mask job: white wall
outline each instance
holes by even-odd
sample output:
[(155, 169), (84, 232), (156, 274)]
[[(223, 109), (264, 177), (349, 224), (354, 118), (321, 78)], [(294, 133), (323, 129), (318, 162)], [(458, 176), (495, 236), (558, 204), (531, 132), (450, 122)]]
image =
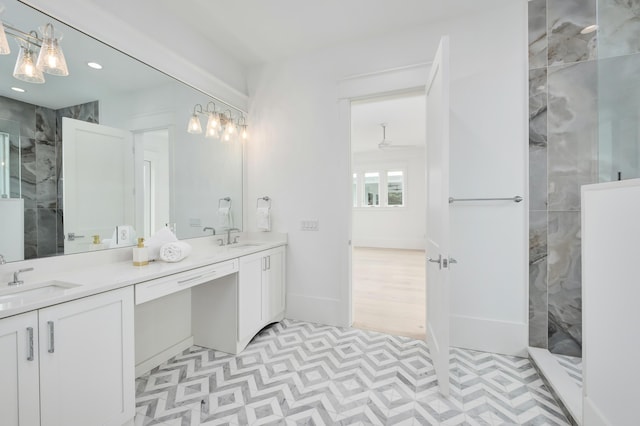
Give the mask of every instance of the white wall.
[[(252, 139), (247, 149), (248, 200), (264, 194), (273, 197), (274, 231), (289, 232), (287, 317), (345, 326), (347, 303), (344, 290), (348, 284), (348, 255), (350, 196), (349, 148), (341, 132), (337, 82), (344, 77), (432, 61), (441, 34), (451, 35), (452, 103), (452, 193), (456, 196), (483, 196), (526, 195), (527, 97), (526, 1), (505, 0), (499, 8), (471, 16), (316, 52), (255, 68), (249, 72), (250, 113), (252, 120)], [(461, 259), (456, 271), (452, 273), (454, 328), (461, 330), (463, 336), (453, 335), (453, 343), (469, 338), (470, 323), (483, 324), (505, 336), (504, 352), (524, 352), (527, 338), (527, 227), (526, 204), (453, 209), (453, 256)], [(299, 221), (306, 218), (319, 218), (320, 232), (300, 232)], [(255, 213), (249, 210), (248, 229), (254, 229)], [(471, 316), (483, 321), (468, 321)]]
[(417, 148), (407, 150), (362, 152), (353, 154), (352, 169), (355, 172), (395, 170), (405, 170), (405, 194), (403, 207), (358, 207), (353, 209), (352, 238), (352, 245), (356, 247), (370, 247), (408, 249), (424, 249), (425, 245), (425, 156), (424, 148)]

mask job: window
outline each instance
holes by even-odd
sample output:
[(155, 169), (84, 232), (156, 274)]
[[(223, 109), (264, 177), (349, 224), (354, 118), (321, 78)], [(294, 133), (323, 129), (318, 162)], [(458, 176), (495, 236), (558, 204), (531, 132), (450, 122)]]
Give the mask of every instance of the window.
[(387, 174), (387, 206), (404, 206), (404, 176), (402, 171), (388, 171)]
[(364, 206), (380, 206), (380, 199), (379, 195), (380, 189), (380, 172), (370, 172), (364, 174), (364, 187), (365, 191)]
[(353, 199), (353, 207), (357, 207), (358, 206), (357, 199), (358, 201), (357, 187), (358, 187), (357, 183), (358, 177), (357, 173), (353, 173), (352, 195)]

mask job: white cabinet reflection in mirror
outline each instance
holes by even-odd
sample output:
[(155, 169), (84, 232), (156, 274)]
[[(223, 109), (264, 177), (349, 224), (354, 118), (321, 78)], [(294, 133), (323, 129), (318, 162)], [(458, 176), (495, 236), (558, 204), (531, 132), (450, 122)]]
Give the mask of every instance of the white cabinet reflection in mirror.
[[(63, 118), (63, 196), (65, 212), (65, 254), (88, 251), (93, 243), (92, 235), (99, 235), (101, 239), (110, 238), (115, 227), (121, 225), (134, 225), (135, 219), (134, 176), (133, 153), (133, 136), (129, 131), (67, 118)], [(127, 238), (130, 246), (135, 239)]]
[(134, 380), (133, 290), (129, 287), (69, 302), (0, 320), (0, 375), (2, 382), (0, 389), (0, 417), (2, 424), (24, 426), (75, 425), (108, 425), (119, 426), (135, 415)]

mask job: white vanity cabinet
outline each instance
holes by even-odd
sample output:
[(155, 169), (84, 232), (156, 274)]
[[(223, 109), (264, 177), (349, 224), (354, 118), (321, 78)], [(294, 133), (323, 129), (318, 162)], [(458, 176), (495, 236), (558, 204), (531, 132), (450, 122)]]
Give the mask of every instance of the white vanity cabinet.
[(38, 314), (34, 311), (0, 320), (0, 423), (9, 426), (36, 426), (40, 424), (39, 398), (38, 338)]
[[(133, 289), (128, 287), (56, 305), (13, 317), (0, 320), (0, 357), (3, 382), (0, 393), (0, 416), (2, 424), (23, 426), (112, 425), (119, 426), (135, 416), (134, 359)], [(33, 353), (31, 349), (30, 330), (33, 330)]]
[(240, 258), (240, 264), (238, 288), (239, 300), (238, 334), (240, 342), (248, 341), (263, 327), (273, 321), (281, 320), (284, 312), (284, 247), (278, 247), (273, 249)]
[(278, 247), (239, 257), (238, 274), (217, 280), (215, 285), (203, 285), (192, 288), (192, 328), (194, 339), (194, 344), (236, 354), (242, 351), (260, 329), (272, 322), (280, 321), (284, 318), (285, 304), (285, 246)]

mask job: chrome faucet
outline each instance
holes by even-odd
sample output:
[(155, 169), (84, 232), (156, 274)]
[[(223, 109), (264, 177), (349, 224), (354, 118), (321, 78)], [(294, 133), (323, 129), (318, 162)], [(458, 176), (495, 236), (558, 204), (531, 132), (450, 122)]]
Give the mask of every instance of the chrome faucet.
[[(240, 229), (236, 228), (231, 228), (227, 229), (227, 245), (232, 244), (231, 239), (231, 232), (234, 231), (241, 231)], [(234, 241), (233, 243), (237, 242), (238, 241)]]
[(29, 268), (21, 269), (15, 272), (14, 273), (13, 277), (13, 281), (8, 283), (9, 286), (19, 286), (23, 284), (25, 282), (19, 279), (19, 274), (23, 272), (33, 271), (35, 269), (32, 267)]
[(203, 232), (205, 232), (209, 230), (211, 230), (212, 231), (212, 235), (216, 235), (216, 231), (215, 228), (211, 227), (204, 227)]

